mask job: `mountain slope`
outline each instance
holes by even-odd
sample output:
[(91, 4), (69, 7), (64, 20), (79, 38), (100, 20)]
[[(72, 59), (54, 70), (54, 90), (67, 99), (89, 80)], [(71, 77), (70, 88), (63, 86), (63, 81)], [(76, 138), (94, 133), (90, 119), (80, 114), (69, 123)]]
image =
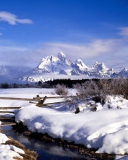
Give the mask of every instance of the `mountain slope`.
[(52, 73), (50, 72), (57, 74), (65, 73), (66, 74), (70, 74), (70, 73), (72, 69), (71, 64), (73, 63), (68, 59), (66, 58), (65, 54), (64, 54), (61, 52), (60, 52), (57, 57), (51, 55), (44, 58), (42, 60), (39, 64), (38, 67), (33, 71), (36, 73)]
[(68, 78), (73, 79), (92, 78), (110, 78), (123, 77), (128, 78), (128, 70), (126, 69), (121, 70), (123, 71), (115, 71), (114, 69), (110, 69), (106, 67), (104, 63), (100, 63), (96, 62), (92, 67), (89, 67), (86, 65), (84, 63), (81, 59), (78, 59), (74, 62), (68, 59), (64, 53), (60, 52), (57, 57), (55, 56), (50, 55), (43, 58), (42, 59), (38, 66), (31, 71), (28, 76), (21, 77), (20, 80), (27, 81), (35, 82), (40, 80), (41, 81), (45, 81), (54, 79), (58, 78), (59, 79), (64, 79)]
[(115, 71), (114, 69), (110, 69), (106, 67), (104, 63), (100, 63), (96, 62), (92, 67), (89, 67), (86, 65), (84, 63), (81, 59), (78, 59), (74, 62), (73, 62), (69, 59), (68, 59), (64, 53), (60, 52), (57, 56), (50, 55), (43, 58), (36, 68), (32, 69), (28, 71), (28, 69), (24, 68), (8, 66), (0, 66), (0, 82), (7, 82), (14, 83), (12, 82), (21, 83), (36, 82), (40, 81), (44, 82), (48, 80), (57, 79), (82, 79), (101, 78), (117, 78), (121, 77), (128, 78), (128, 69), (125, 69), (125, 68), (119, 71)]

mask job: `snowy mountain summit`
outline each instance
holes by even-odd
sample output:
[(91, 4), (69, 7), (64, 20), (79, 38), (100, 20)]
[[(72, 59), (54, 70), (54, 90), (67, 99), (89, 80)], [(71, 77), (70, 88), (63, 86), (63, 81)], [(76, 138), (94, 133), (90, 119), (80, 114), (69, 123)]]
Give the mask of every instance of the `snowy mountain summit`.
[(103, 62), (101, 63), (96, 62), (93, 67), (96, 72), (104, 72), (108, 71), (108, 69)]
[(36, 68), (33, 69), (28, 71), (25, 71), (25, 67), (23, 71), (21, 71), (21, 69), (17, 67), (5, 66), (0, 66), (0, 78), (1, 82), (15, 82), (13, 81), (20, 83), (19, 81), (26, 82), (24, 83), (32, 82), (36, 82), (40, 81), (44, 82), (48, 80), (59, 79), (82, 79), (101, 78), (114, 78), (121, 77), (128, 78), (128, 69), (125, 68), (119, 71), (115, 71), (114, 69), (110, 69), (106, 67), (106, 66), (103, 62), (101, 63), (97, 62), (91, 67), (87, 66), (81, 59), (78, 59), (74, 62), (73, 62), (69, 59), (67, 57), (63, 52), (59, 52), (57, 56), (50, 55), (42, 58), (42, 59)]
[(63, 52), (59, 52), (57, 57), (53, 56), (48, 56), (42, 59), (42, 60), (39, 64), (36, 69), (33, 70), (34, 72), (39, 73), (51, 73), (60, 74), (75, 75), (73, 74), (78, 75), (85, 71), (85, 69), (87, 69), (88, 68), (81, 59), (76, 60), (76, 62), (74, 63), (66, 57), (66, 56)]
[(88, 67), (81, 59), (78, 59), (74, 62), (73, 62), (69, 59), (67, 57), (63, 52), (59, 52), (58, 55), (59, 56), (52, 56), (54, 55), (47, 56), (43, 58), (42, 59), (38, 66), (32, 70), (30, 75), (22, 78), (19, 80), (25, 80), (33, 82), (38, 81), (46, 81), (52, 79), (58, 79), (62, 78), (64, 79), (69, 78), (73, 79), (90, 78), (110, 78), (123, 77), (128, 78), (128, 70), (126, 69), (119, 71), (118, 72), (113, 69), (111, 69), (107, 68), (103, 62), (102, 63), (96, 62), (92, 67)]
[(34, 72), (39, 73), (52, 73), (50, 72), (57, 74), (65, 73), (66, 74), (70, 74), (70, 72), (72, 69), (71, 64), (72, 66), (72, 62), (68, 59), (67, 58), (65, 54), (61, 52), (60, 52), (57, 57), (56, 57), (52, 55), (48, 56), (44, 58), (42, 58), (42, 60), (39, 64), (35, 70), (34, 68)]
[(71, 65), (71, 61), (70, 60), (66, 58), (66, 56), (63, 52), (59, 52), (58, 55), (58, 57), (61, 62), (66, 64), (70, 66)]
[(66, 56), (63, 52), (59, 52), (57, 57), (52, 55), (44, 57), (39, 64), (34, 70), (33, 68), (33, 73), (37, 74), (38, 73), (44, 74), (48, 73), (52, 73), (58, 75), (85, 75), (87, 79), (88, 78), (111, 78), (123, 76), (123, 77), (128, 78), (128, 70), (126, 69), (121, 70), (123, 71), (118, 71), (118, 72), (112, 69), (107, 68), (103, 62), (102, 63), (96, 62), (92, 67), (88, 67), (81, 59), (78, 59), (74, 62), (73, 62), (69, 59)]

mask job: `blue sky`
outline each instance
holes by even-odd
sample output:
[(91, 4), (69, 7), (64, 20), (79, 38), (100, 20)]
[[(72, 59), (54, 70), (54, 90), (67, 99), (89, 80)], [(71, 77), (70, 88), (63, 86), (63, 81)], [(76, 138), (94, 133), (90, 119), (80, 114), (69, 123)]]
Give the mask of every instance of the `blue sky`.
[(37, 66), (41, 59), (42, 58), (47, 55), (57, 55), (59, 51), (64, 52), (67, 56), (69, 58), (74, 61), (78, 58), (82, 59), (86, 65), (93, 65), (96, 61), (100, 62), (104, 62), (108, 67), (119, 68), (125, 67), (128, 68), (128, 9), (128, 0), (24, 0), (0, 0), (0, 65), (12, 65), (29, 66), (33, 68)]

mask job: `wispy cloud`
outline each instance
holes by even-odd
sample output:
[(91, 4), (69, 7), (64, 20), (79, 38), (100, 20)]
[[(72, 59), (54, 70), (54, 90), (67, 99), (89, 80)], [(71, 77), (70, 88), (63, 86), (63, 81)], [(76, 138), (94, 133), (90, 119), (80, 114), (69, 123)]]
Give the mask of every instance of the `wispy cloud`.
[(2, 36), (2, 33), (0, 31), (0, 36)]
[(127, 64), (128, 58), (128, 54), (127, 39), (120, 37), (122, 38), (108, 39), (94, 39), (90, 42), (80, 45), (72, 43), (62, 43), (58, 42), (50, 43), (36, 44), (39, 46), (29, 46), (29, 48), (20, 46), (19, 48), (15, 43), (9, 42), (1, 42), (0, 51), (0, 62), (1, 64), (6, 63), (16, 65), (22, 65), (26, 64), (27, 66), (36, 67), (43, 57), (47, 56), (48, 55), (52, 55), (57, 56), (57, 54), (61, 51), (65, 53), (67, 57), (73, 61), (74, 61), (79, 58), (83, 60), (87, 66), (88, 65), (92, 66), (96, 62), (94, 61), (103, 62), (110, 68), (111, 67), (115, 68), (124, 67), (128, 68), (128, 62)]
[(128, 27), (123, 27), (118, 29), (120, 29), (119, 35), (120, 34), (121, 36), (128, 37)]
[(27, 63), (29, 62), (29, 58), (27, 57), (30, 57), (30, 62), (31, 60), (31, 56), (27, 54), (27, 53), (29, 49), (24, 47), (18, 46), (16, 46), (12, 44), (8, 45), (0, 45), (0, 65), (11, 65), (20, 66), (24, 66), (25, 62), (27, 67)]
[(41, 45), (43, 46), (37, 49), (36, 48), (36, 53), (38, 53), (40, 57), (41, 53), (43, 56), (41, 57), (48, 55), (54, 55), (56, 56), (60, 51), (64, 52), (67, 56), (69, 58), (73, 61), (74, 61), (79, 58), (83, 60), (87, 66), (88, 65), (92, 66), (95, 62), (95, 61), (102, 62), (103, 62), (109, 67), (115, 68), (122, 67), (127, 67), (128, 69), (128, 65), (127, 63), (128, 57), (127, 52), (128, 54), (128, 48), (126, 44), (126, 40), (121, 38), (119, 39), (97, 39), (90, 41), (92, 42), (87, 43), (84, 45), (80, 45), (65, 43), (46, 43)]
[(78, 57), (82, 59), (91, 58), (95, 58), (95, 57), (100, 55), (107, 54), (111, 53), (117, 49), (117, 45), (118, 46), (120, 41), (115, 39), (101, 40), (103, 39), (97, 39), (87, 44), (83, 45), (70, 44), (62, 43), (48, 43), (44, 44), (42, 48), (38, 49), (41, 51), (42, 49), (43, 53), (52, 54), (54, 55), (60, 51), (62, 51), (68, 55), (68, 56), (74, 58), (72, 59), (77, 59)]
[(24, 52), (28, 50), (27, 48), (22, 47), (8, 46), (0, 46), (0, 52), (10, 52), (8, 51), (13, 52), (11, 51), (18, 52), (16, 51), (20, 52)]
[(17, 16), (16, 15), (9, 12), (1, 11), (0, 14), (0, 21), (4, 21), (7, 22), (12, 25), (16, 25), (17, 23), (26, 24), (32, 24), (33, 23), (32, 20), (28, 19), (21, 19), (17, 18)]

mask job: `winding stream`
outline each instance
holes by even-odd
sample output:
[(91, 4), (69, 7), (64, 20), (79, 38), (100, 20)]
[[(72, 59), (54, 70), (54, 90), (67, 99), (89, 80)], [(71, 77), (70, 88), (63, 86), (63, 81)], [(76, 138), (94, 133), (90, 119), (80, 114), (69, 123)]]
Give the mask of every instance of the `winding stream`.
[(4, 126), (0, 129), (2, 129), (2, 133), (7, 134), (5, 135), (10, 136), (15, 140), (17, 140), (28, 148), (37, 152), (39, 156), (38, 159), (39, 160), (80, 160), (87, 159), (85, 160), (89, 159), (83, 155), (81, 155), (78, 153), (74, 151), (71, 151), (70, 149), (59, 146), (56, 144), (43, 142), (43, 141), (36, 140), (31, 138), (27, 138), (21, 134), (14, 131), (11, 126)]

